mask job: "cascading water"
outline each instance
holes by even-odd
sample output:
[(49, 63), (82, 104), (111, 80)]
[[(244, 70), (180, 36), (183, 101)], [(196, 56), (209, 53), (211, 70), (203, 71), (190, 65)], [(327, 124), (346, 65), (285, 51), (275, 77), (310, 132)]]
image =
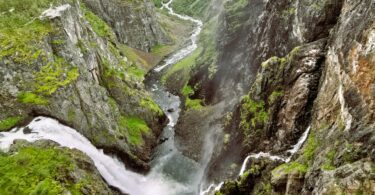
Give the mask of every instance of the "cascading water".
[[(272, 155), (269, 153), (260, 152), (256, 154), (252, 154), (246, 157), (242, 165), (239, 173), (238, 176), (242, 176), (246, 170), (247, 165), (249, 160), (251, 159), (268, 158), (274, 161), (277, 160), (285, 162), (289, 162), (295, 153), (300, 149), (307, 138), (311, 128), (311, 126), (309, 126), (302, 135), (298, 141), (291, 149), (286, 151), (288, 157), (276, 155)], [(200, 192), (200, 195), (205, 195), (220, 190), (220, 189), (224, 183), (225, 182), (221, 182), (218, 184), (211, 184), (204, 190)]]
[(30, 133), (26, 133), (25, 128), (16, 128), (9, 132), (4, 132), (0, 134), (0, 149), (7, 150), (13, 142), (14, 140), (23, 139), (32, 142), (44, 139), (53, 141), (65, 147), (78, 149), (86, 154), (94, 161), (95, 165), (102, 176), (106, 180), (108, 184), (117, 188), (126, 193), (138, 195), (150, 195), (155, 194), (159, 195), (168, 194), (175, 194), (184, 186), (168, 181), (167, 179), (160, 177), (153, 177), (145, 176), (126, 170), (125, 165), (115, 158), (114, 158), (103, 153), (103, 151), (98, 149), (90, 143), (90, 141), (75, 130), (61, 124), (56, 120), (44, 117), (37, 117), (26, 127), (32, 130)]

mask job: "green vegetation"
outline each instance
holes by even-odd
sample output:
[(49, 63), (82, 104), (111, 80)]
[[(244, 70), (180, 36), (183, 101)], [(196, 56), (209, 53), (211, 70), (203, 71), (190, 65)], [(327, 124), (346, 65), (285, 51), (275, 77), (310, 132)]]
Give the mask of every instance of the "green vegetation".
[(126, 69), (127, 73), (130, 73), (128, 74), (132, 75), (138, 79), (142, 79), (143, 81), (145, 74), (145, 72), (141, 69), (136, 66), (136, 65), (132, 65), (130, 66)]
[(68, 85), (75, 81), (79, 76), (78, 68), (70, 66), (64, 59), (56, 56), (54, 62), (49, 62), (44, 66), (41, 67), (39, 72), (34, 72), (34, 83), (27, 84), (31, 91), (22, 92), (18, 95), (18, 99), (21, 103), (39, 105), (44, 105), (48, 104), (48, 100), (46, 98), (56, 92), (57, 89)]
[(165, 2), (165, 0), (153, 0), (155, 7), (160, 8), (162, 6), (162, 2)]
[(311, 132), (309, 136), (306, 144), (303, 151), (303, 156), (307, 161), (311, 161), (313, 159), (316, 150), (319, 145), (319, 143), (314, 132)]
[(69, 180), (69, 173), (73, 171), (75, 166), (67, 151), (60, 149), (50, 149), (30, 147), (20, 149), (16, 154), (0, 154), (0, 194), (61, 194), (67, 190), (74, 194), (80, 194), (80, 189), (82, 184), (81, 181), (76, 184)]
[(58, 88), (67, 86), (68, 85), (77, 79), (79, 75), (78, 68), (74, 67), (69, 69), (70, 65), (62, 58), (56, 56), (54, 62), (49, 62), (47, 65), (43, 66), (39, 72), (35, 73), (35, 83), (34, 85), (35, 89), (34, 91), (39, 94), (46, 95), (52, 95)]
[(37, 95), (37, 94), (30, 92), (21, 92), (18, 96), (18, 101), (25, 104), (41, 105), (45, 105), (49, 103), (47, 99), (43, 97)]
[(91, 25), (95, 33), (99, 36), (104, 38), (105, 37), (112, 39), (114, 38), (114, 34), (111, 28), (100, 18), (92, 12), (85, 7), (84, 4), (81, 4), (81, 7), (84, 13), (84, 15), (87, 20)]
[(45, 55), (41, 49), (43, 38), (53, 32), (53, 28), (49, 22), (36, 19), (41, 13), (43, 11), (56, 1), (42, 0), (11, 0), (13, 1), (0, 0), (0, 59), (7, 58), (17, 63), (30, 64), (41, 56)]
[(265, 69), (269, 67), (271, 65), (275, 64), (279, 64), (281, 68), (278, 69), (282, 69), (285, 65), (287, 61), (287, 59), (285, 58), (281, 58), (274, 56), (270, 58), (266, 61), (261, 64), (262, 68)]
[(204, 17), (202, 16), (206, 13), (205, 12), (209, 6), (210, 1), (206, 0), (174, 0), (171, 5), (176, 12), (191, 16), (198, 17)]
[(151, 133), (150, 129), (147, 125), (145, 121), (137, 117), (129, 117), (121, 116), (119, 120), (119, 125), (125, 132), (126, 137), (128, 142), (133, 145), (136, 146), (143, 146), (144, 144), (143, 135), (147, 135)]
[(141, 106), (153, 112), (159, 114), (157, 115), (162, 116), (164, 114), (160, 107), (150, 98), (152, 97), (149, 97), (142, 99), (140, 103)]
[(258, 126), (256, 125), (261, 125), (265, 124), (268, 120), (269, 118), (268, 113), (265, 108), (265, 104), (264, 101), (260, 100), (261, 101), (256, 101), (251, 98), (248, 95), (243, 97), (242, 101), (241, 110), (241, 118), (240, 127), (245, 130), (247, 130), (251, 128), (255, 128)]
[(14, 117), (9, 117), (2, 120), (0, 120), (0, 132), (6, 130), (7, 130), (15, 126), (16, 124), (17, 126), (17, 123), (23, 119), (23, 117), (17, 116), (12, 116)]
[(48, 20), (42, 21), (38, 18), (42, 12), (53, 4), (57, 5), (61, 1), (57, 0), (50, 1), (48, 0), (20, 0), (8, 1), (0, 0), (0, 60), (5, 58), (16, 63), (25, 64), (29, 65), (36, 62), (46, 63), (47, 65), (41, 67), (40, 71), (35, 73), (35, 79), (33, 83), (26, 83), (27, 92), (21, 92), (18, 96), (18, 100), (23, 103), (40, 105), (44, 105), (48, 103), (45, 96), (50, 95), (56, 91), (60, 87), (65, 86), (78, 78), (78, 70), (74, 68), (66, 70), (68, 64), (61, 58), (55, 57), (54, 62), (47, 62), (47, 54), (43, 49), (44, 38), (53, 33), (54, 33), (54, 27)]
[(326, 155), (326, 161), (322, 166), (321, 168), (324, 170), (328, 170), (327, 171), (336, 169), (336, 168), (333, 164), (334, 159), (336, 152), (335, 150), (330, 150)]
[(208, 65), (208, 73), (209, 79), (212, 79), (213, 77), (217, 71), (217, 64), (218, 54), (216, 46), (217, 42), (216, 43), (217, 37), (216, 33), (218, 29), (217, 30), (218, 21), (214, 19), (213, 19), (209, 21), (208, 21), (203, 28), (199, 40), (204, 47), (202, 53), (198, 59), (196, 64), (202, 65)]
[(124, 53), (128, 60), (132, 62), (137, 65), (139, 64), (143, 66), (149, 68), (151, 66), (149, 62), (147, 60), (143, 59), (143, 57), (137, 53), (137, 50), (125, 45), (121, 44), (118, 47), (120, 51)]
[(164, 45), (158, 44), (154, 46), (151, 49), (151, 53), (161, 56), (164, 56), (172, 50), (170, 49), (174, 46), (172, 45)]
[(163, 75), (162, 79), (162, 83), (166, 83), (167, 80), (174, 74), (178, 72), (182, 72), (179, 74), (179, 78), (180, 77), (187, 81), (189, 78), (191, 69), (196, 63), (196, 61), (203, 49), (202, 47), (197, 48), (192, 54), (180, 61), (174, 65)]
[(278, 176), (283, 173), (283, 174), (287, 174), (292, 172), (297, 171), (300, 173), (306, 173), (308, 169), (309, 168), (305, 165), (294, 161), (293, 162), (285, 163), (280, 165), (273, 170), (272, 169), (272, 174)]
[(181, 93), (184, 97), (188, 97), (190, 96), (195, 94), (193, 93), (195, 93), (193, 88), (191, 86), (187, 85), (186, 84), (182, 90), (181, 89)]
[(283, 96), (284, 94), (284, 92), (282, 91), (273, 91), (271, 95), (270, 95), (268, 100), (269, 102), (269, 104), (273, 104), (278, 98)]
[(195, 94), (194, 90), (191, 86), (187, 85), (185, 85), (181, 91), (181, 93), (185, 98), (185, 106), (187, 109), (198, 110), (202, 109), (203, 105), (203, 100), (199, 99), (192, 99), (189, 97)]

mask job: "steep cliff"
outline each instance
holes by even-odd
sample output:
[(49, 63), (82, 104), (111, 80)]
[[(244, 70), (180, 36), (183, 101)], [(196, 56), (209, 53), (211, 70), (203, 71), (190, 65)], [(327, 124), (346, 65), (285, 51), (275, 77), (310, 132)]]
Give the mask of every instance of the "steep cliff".
[[(153, 101), (145, 90), (142, 82), (144, 73), (132, 60), (136, 55), (131, 49), (117, 41), (115, 34), (105, 22), (88, 9), (87, 5), (79, 1), (58, 0), (51, 2), (42, 0), (34, 1), (0, 1), (1, 14), (0, 47), (0, 78), (1, 82), (0, 91), (0, 117), (1, 130), (7, 130), (33, 116), (44, 115), (55, 118), (75, 128), (88, 138), (98, 147), (102, 148), (107, 152), (116, 154), (131, 167), (145, 169), (150, 158), (152, 148), (155, 144), (165, 118), (161, 110)], [(138, 37), (145, 37), (141, 33)]]
[(120, 0), (83, 0), (87, 6), (89, 8), (97, 15), (105, 21), (112, 28), (120, 43), (127, 44), (128, 46), (149, 52), (151, 48), (157, 45), (162, 44), (171, 43), (170, 39), (161, 27), (156, 18), (155, 9), (152, 2), (148, 0), (144, 1)]
[[(294, 145), (306, 130), (311, 128), (308, 138), (301, 151), (294, 155), (291, 162), (274, 161), (265, 157), (260, 159), (250, 158), (247, 164), (248, 170), (235, 182), (227, 182), (221, 190), (221, 194), (327, 194), (374, 194), (374, 175), (373, 142), (375, 129), (374, 116), (374, 52), (375, 54), (373, 36), (374, 32), (375, 4), (371, 1), (295, 1), (289, 4), (268, 1), (265, 7), (266, 11), (272, 6), (274, 11), (262, 17), (275, 13), (279, 16), (288, 13), (292, 19), (290, 29), (285, 27), (287, 34), (281, 35), (274, 29), (262, 30), (258, 37), (277, 32), (274, 38), (281, 36), (286, 40), (292, 35), (292, 40), (284, 43), (268, 37), (265, 42), (257, 46), (256, 51), (263, 51), (258, 56), (276, 55), (260, 63), (256, 60), (246, 66), (261, 65), (248, 94), (242, 98), (241, 102), (234, 112), (228, 116), (225, 131), (230, 139), (221, 148), (221, 153), (213, 163), (212, 177), (219, 177), (216, 170), (226, 169), (225, 176), (236, 178), (240, 160), (236, 164), (236, 157), (240, 156), (244, 157), (250, 153), (267, 152), (285, 157), (290, 155), (291, 145)], [(278, 25), (284, 24), (275, 17), (266, 23)], [(267, 41), (273, 40), (273, 52), (269, 53)], [(289, 51), (288, 56), (283, 52)]]

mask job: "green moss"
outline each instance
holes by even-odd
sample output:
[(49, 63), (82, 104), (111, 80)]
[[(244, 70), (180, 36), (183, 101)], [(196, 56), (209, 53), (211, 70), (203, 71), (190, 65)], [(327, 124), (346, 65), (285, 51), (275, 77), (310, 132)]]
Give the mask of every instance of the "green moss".
[(184, 97), (188, 97), (192, 95), (194, 95), (194, 93), (195, 93), (193, 88), (191, 86), (187, 85), (185, 85), (181, 91), (181, 93)]
[(278, 98), (283, 96), (284, 94), (284, 92), (282, 91), (273, 91), (271, 95), (269, 96), (269, 100), (268, 98), (270, 104), (273, 104)]
[(326, 160), (324, 164), (323, 164), (321, 168), (324, 170), (328, 170), (327, 171), (336, 169), (336, 168), (333, 164), (334, 159), (336, 152), (335, 150), (330, 150), (326, 155)]
[(319, 145), (319, 143), (314, 132), (311, 132), (309, 135), (307, 142), (303, 150), (303, 156), (307, 161), (311, 161), (313, 159), (316, 150)]
[[(49, 22), (36, 19), (43, 11), (56, 1), (38, 0), (14, 0), (10, 1), (0, 0), (0, 13), (2, 13), (0, 19), (0, 60), (7, 58), (17, 63), (30, 64), (36, 61), (41, 55), (46, 55), (41, 50), (44, 38), (48, 35), (53, 32), (53, 28)], [(14, 10), (11, 12), (8, 10)]]
[(111, 28), (100, 18), (88, 9), (86, 7), (84, 4), (81, 4), (81, 7), (84, 13), (84, 16), (91, 25), (94, 31), (98, 36), (102, 37), (106, 37), (112, 39), (114, 38), (114, 34)]
[(149, 97), (146, 98), (141, 100), (140, 105), (145, 108), (152, 111), (153, 112), (160, 116), (163, 115), (163, 112), (159, 106)]
[(189, 99), (186, 99), (185, 105), (187, 109), (197, 110), (201, 110), (203, 107), (203, 100), (199, 99), (193, 99), (187, 98)]
[(273, 170), (272, 169), (272, 174), (276, 175), (280, 175), (281, 173), (286, 174), (296, 171), (300, 173), (306, 173), (308, 169), (308, 166), (294, 161), (293, 162), (285, 163), (281, 165), (280, 165)]
[(36, 94), (31, 92), (21, 92), (18, 96), (18, 101), (25, 104), (42, 105), (47, 105), (49, 103), (47, 99)]
[(33, 84), (35, 89), (34, 92), (44, 95), (52, 95), (58, 88), (67, 86), (78, 78), (79, 76), (78, 68), (74, 67), (70, 68), (70, 65), (66, 63), (64, 59), (59, 57), (55, 57), (55, 62), (50, 62), (46, 65), (42, 67), (40, 71), (35, 73), (35, 83)]
[(128, 142), (133, 145), (138, 146), (143, 146), (144, 144), (143, 135), (147, 135), (151, 133), (150, 129), (147, 125), (145, 121), (137, 117), (129, 117), (121, 116), (119, 120), (119, 125), (122, 129), (126, 131), (125, 134)]
[(77, 48), (78, 46), (83, 54), (87, 54), (89, 50), (88, 49), (88, 48), (85, 44), (83, 40), (79, 39), (76, 45), (77, 45)]
[(118, 106), (116, 101), (111, 97), (108, 98), (108, 103), (112, 111), (114, 111), (118, 110)]
[(255, 129), (259, 129), (256, 127), (261, 126), (263, 126), (269, 119), (268, 113), (265, 108), (265, 104), (264, 101), (256, 101), (251, 98), (248, 95), (243, 97), (241, 107), (241, 117), (240, 126), (244, 131), (245, 129), (245, 135), (249, 137), (250, 131), (249, 133), (250, 128)]
[(17, 125), (18, 122), (24, 118), (19, 116), (15, 116), (13, 117), (9, 117), (2, 120), (0, 120), (0, 132), (6, 130), (10, 129), (16, 125)]
[(60, 194), (68, 188), (76, 188), (75, 184), (65, 178), (74, 169), (74, 165), (70, 157), (65, 150), (57, 149), (44, 149), (33, 147), (26, 147), (28, 148), (23, 148), (13, 155), (7, 154), (0, 155), (0, 194)]
[(145, 73), (142, 69), (141, 69), (134, 65), (130, 66), (130, 67), (126, 69), (127, 73), (128, 73), (133, 76), (137, 78), (138, 79), (142, 79), (143, 81)]
[(281, 68), (280, 68), (281, 70), (283, 66), (284, 68), (286, 61), (287, 63), (287, 58), (280, 58), (276, 56), (274, 56), (270, 58), (261, 64), (262, 68), (265, 69), (269, 67), (274, 64), (279, 64)]
[(181, 93), (185, 98), (185, 107), (188, 109), (197, 110), (201, 110), (203, 107), (203, 100), (199, 99), (192, 99), (189, 97), (195, 94), (194, 90), (191, 86), (187, 85), (185, 85), (181, 91)]

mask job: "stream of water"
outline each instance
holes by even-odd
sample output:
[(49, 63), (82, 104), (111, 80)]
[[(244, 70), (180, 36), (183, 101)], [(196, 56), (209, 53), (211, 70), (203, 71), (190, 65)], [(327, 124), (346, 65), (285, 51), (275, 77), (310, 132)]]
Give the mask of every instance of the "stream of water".
[[(273, 161), (277, 160), (279, 161), (286, 162), (290, 162), (291, 159), (295, 153), (299, 151), (303, 144), (306, 140), (310, 131), (311, 127), (312, 126), (309, 126), (302, 135), (299, 139), (297, 143), (290, 149), (286, 151), (286, 156), (278, 155), (273, 155), (269, 153), (261, 152), (254, 154), (248, 155), (243, 162), (239, 173), (238, 176), (242, 176), (246, 170), (249, 160), (251, 159), (268, 158)], [(218, 184), (211, 183), (205, 190), (200, 191), (200, 195), (203, 195), (214, 194), (214, 192), (220, 190), (220, 189), (224, 183), (225, 182), (221, 182)]]

